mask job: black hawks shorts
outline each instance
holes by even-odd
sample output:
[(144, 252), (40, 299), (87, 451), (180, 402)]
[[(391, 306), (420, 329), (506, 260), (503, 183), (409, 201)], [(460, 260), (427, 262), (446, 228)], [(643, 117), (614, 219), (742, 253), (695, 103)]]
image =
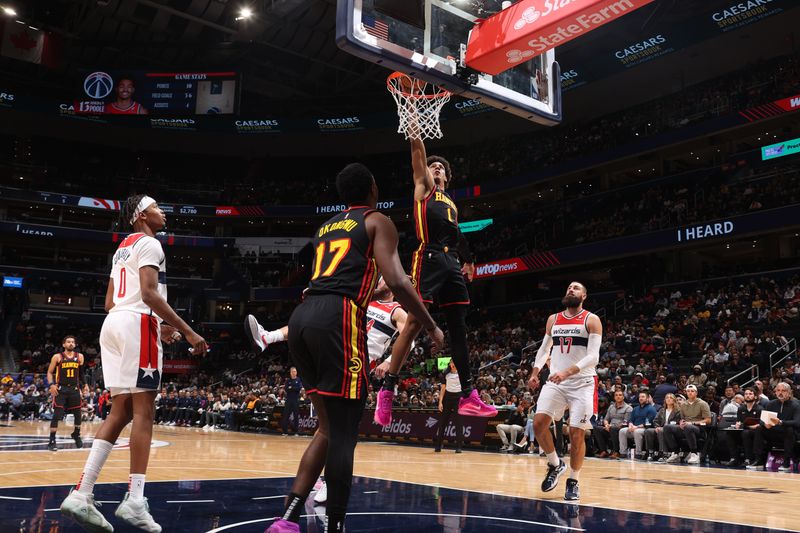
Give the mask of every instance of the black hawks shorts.
[(363, 399), (367, 390), (367, 352), (366, 311), (355, 304), (353, 300), (337, 295), (327, 294), (323, 295), (309, 295), (294, 311), (288, 323), (288, 343), (291, 357), (307, 392), (348, 399)]
[(75, 389), (62, 388), (58, 394), (54, 401), (54, 407), (58, 408), (62, 408), (66, 411), (68, 411), (81, 408), (82, 402), (81, 396), (79, 391)]
[(470, 301), (469, 294), (457, 255), (451, 251), (435, 250), (422, 245), (413, 253), (412, 264), (412, 282), (424, 303), (435, 303), (440, 307), (445, 307), (451, 305), (468, 305)]

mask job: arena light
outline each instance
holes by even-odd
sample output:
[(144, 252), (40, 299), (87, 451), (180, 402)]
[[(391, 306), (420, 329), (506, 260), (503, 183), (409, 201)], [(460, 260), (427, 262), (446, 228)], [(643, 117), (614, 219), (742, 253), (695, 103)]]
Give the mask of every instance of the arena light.
[(253, 15), (253, 11), (248, 7), (242, 7), (239, 13), (239, 15), (235, 20), (237, 21), (242, 20), (246, 20), (250, 19)]
[(16, 16), (17, 12), (12, 8), (7, 6), (3, 6), (2, 9), (3, 13), (8, 16)]

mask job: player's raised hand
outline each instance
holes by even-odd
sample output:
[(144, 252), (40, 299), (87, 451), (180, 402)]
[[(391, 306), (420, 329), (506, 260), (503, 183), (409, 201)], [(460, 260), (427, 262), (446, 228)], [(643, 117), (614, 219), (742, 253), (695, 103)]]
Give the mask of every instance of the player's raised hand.
[(199, 335), (196, 332), (192, 331), (186, 335), (186, 339), (192, 347), (191, 353), (196, 356), (205, 354), (208, 348), (207, 343), (204, 338)]
[(431, 356), (439, 352), (443, 349), (444, 345), (444, 335), (441, 329), (437, 326), (432, 330), (426, 332), (430, 338), (432, 342), (431, 351)]

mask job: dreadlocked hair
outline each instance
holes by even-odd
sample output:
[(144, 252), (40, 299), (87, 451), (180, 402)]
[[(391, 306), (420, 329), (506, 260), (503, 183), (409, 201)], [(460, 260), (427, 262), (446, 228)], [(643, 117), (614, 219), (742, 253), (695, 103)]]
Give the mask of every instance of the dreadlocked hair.
[(131, 220), (140, 202), (145, 195), (143, 194), (139, 194), (128, 197), (121, 206), (118, 224), (118, 229), (123, 230), (132, 227)]

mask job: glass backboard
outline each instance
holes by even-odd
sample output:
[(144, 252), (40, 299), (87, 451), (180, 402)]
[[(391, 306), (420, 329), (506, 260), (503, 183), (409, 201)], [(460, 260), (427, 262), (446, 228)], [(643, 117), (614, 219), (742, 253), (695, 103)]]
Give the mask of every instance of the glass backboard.
[(480, 73), (464, 67), (463, 60), (470, 32), (476, 21), (500, 11), (502, 2), (497, 0), (406, 0), (424, 2), (424, 28), (420, 28), (387, 15), (375, 8), (376, 0), (337, 0), (337, 44), (341, 49), (364, 59), (437, 85), (466, 98), (477, 99), (487, 104), (541, 124), (554, 125), (561, 121), (561, 96), (559, 67), (553, 50), (532, 58), (496, 76)]

